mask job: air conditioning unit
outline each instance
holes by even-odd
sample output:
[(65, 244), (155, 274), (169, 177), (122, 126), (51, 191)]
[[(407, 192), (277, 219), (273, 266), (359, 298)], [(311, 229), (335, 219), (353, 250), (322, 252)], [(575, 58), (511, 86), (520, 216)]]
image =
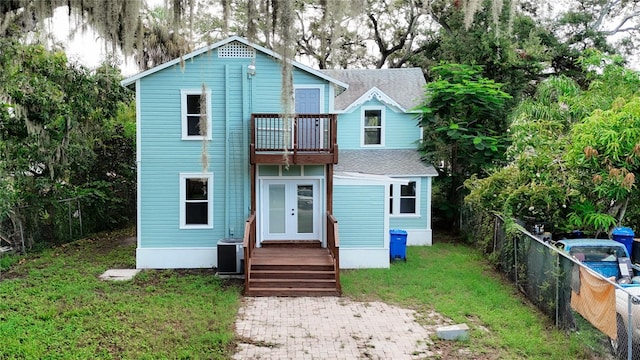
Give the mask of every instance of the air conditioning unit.
[(217, 244), (218, 265), (217, 270), (218, 274), (225, 275), (235, 275), (244, 274), (244, 260), (243, 239), (239, 238), (225, 238), (219, 240)]

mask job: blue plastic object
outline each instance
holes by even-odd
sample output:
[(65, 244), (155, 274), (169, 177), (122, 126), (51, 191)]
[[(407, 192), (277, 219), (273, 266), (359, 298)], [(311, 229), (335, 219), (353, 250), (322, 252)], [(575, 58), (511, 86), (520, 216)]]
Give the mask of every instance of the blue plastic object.
[(406, 261), (406, 249), (407, 233), (405, 230), (397, 229), (390, 229), (390, 259), (393, 260), (400, 259)]
[(634, 232), (631, 228), (627, 227), (615, 227), (612, 233), (613, 240), (617, 241), (625, 245), (628, 255), (631, 256), (634, 236)]

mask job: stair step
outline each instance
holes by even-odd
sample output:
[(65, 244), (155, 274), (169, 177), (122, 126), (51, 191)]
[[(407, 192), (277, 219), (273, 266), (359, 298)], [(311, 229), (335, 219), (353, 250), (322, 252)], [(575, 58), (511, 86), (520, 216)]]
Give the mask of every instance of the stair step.
[(262, 279), (266, 278), (271, 279), (335, 279), (335, 271), (331, 270), (313, 271), (315, 270), (296, 270), (292, 271), (274, 270), (258, 270), (252, 269), (251, 274), (251, 279)]
[(336, 289), (336, 283), (335, 279), (254, 279), (252, 278), (249, 283), (249, 289), (258, 288), (287, 288), (291, 289), (304, 288), (321, 288)]
[(333, 271), (333, 265), (286, 265), (282, 264), (268, 265), (260, 265), (252, 264), (251, 271), (261, 270), (282, 271)]
[[(267, 246), (255, 249), (249, 261), (249, 273), (245, 296), (339, 296), (339, 285), (336, 281), (336, 276), (333, 259), (328, 249), (297, 246), (290, 241), (279, 241)], [(302, 243), (298, 245), (309, 245)]]
[(339, 292), (335, 289), (313, 288), (254, 288), (249, 289), (245, 294), (247, 296), (339, 296)]

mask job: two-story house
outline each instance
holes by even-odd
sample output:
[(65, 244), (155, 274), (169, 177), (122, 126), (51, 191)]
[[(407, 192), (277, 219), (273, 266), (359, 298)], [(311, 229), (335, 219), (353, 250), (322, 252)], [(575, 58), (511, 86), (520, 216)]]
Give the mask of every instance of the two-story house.
[(126, 79), (121, 84), (136, 91), (138, 192), (136, 264), (138, 268), (205, 268), (218, 266), (217, 244), (220, 239), (241, 238), (244, 243), (245, 290), (248, 295), (335, 294), (340, 292), (339, 268), (389, 267), (389, 228), (399, 227), (408, 230), (409, 244), (431, 244), (430, 211), (431, 178), (436, 175), (435, 169), (421, 162), (416, 147), (422, 135), (412, 110), (423, 94), (424, 78), (419, 69), (319, 71), (292, 60), (295, 115), (284, 116), (281, 104), (281, 57), (272, 51), (239, 37), (232, 37)]

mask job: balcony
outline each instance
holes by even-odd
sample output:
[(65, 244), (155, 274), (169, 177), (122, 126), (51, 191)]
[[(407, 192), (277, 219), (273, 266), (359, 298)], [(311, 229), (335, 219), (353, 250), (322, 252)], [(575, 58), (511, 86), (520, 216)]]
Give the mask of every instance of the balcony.
[(337, 133), (337, 114), (296, 114), (288, 118), (280, 114), (251, 114), (251, 129), (250, 160), (251, 164), (336, 164), (338, 160)]

